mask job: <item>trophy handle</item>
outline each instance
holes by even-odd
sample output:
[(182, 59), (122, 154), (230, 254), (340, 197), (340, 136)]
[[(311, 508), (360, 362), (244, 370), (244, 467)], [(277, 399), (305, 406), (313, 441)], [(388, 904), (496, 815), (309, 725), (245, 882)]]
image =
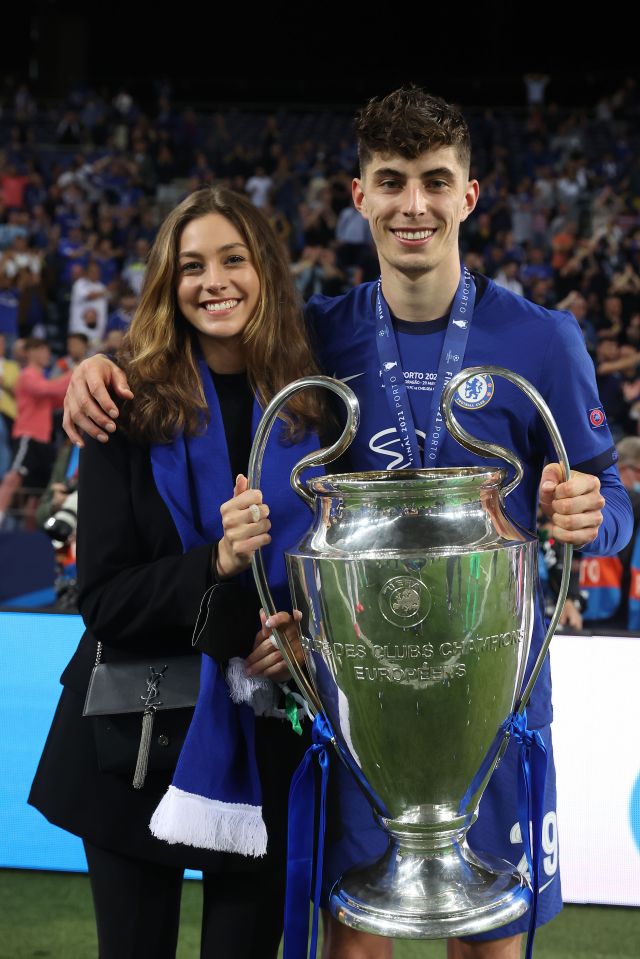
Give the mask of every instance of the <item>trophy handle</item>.
[[(502, 491), (503, 498), (510, 494), (522, 480), (523, 472), (522, 464), (513, 452), (498, 445), (480, 440), (472, 436), (459, 424), (452, 411), (453, 399), (458, 388), (472, 376), (488, 374), (506, 379), (521, 390), (532, 402), (540, 414), (549, 432), (559, 461), (564, 471), (565, 478), (570, 478), (570, 467), (564, 443), (550, 409), (541, 395), (530, 382), (518, 374), (505, 368), (487, 365), (466, 368), (454, 376), (444, 388), (441, 401), (441, 412), (448, 431), (458, 443), (471, 452), (483, 457), (499, 457), (507, 461), (515, 470), (516, 476)], [(527, 684), (516, 708), (516, 713), (523, 713), (529, 700), (545, 659), (568, 593), (573, 547), (565, 542), (564, 547), (561, 583), (555, 608), (544, 640)]]
[[(305, 489), (300, 480), (300, 474), (304, 469), (329, 463), (346, 451), (356, 434), (359, 423), (359, 403), (353, 391), (341, 381), (325, 376), (307, 376), (290, 383), (275, 395), (266, 408), (256, 430), (251, 450), (248, 468), (248, 488), (258, 488), (260, 484), (264, 452), (274, 422), (288, 400), (303, 389), (324, 387), (338, 395), (343, 401), (347, 410), (347, 421), (341, 436), (329, 447), (323, 448), (306, 455), (295, 465), (290, 478), (291, 486), (312, 510), (315, 506), (315, 497)], [(321, 711), (320, 703), (305, 673), (298, 663), (284, 632), (274, 629), (273, 633), (280, 651), (290, 671), (313, 714)], [(266, 577), (261, 548), (252, 555), (251, 565), (261, 603), (268, 616), (274, 614), (276, 610)]]

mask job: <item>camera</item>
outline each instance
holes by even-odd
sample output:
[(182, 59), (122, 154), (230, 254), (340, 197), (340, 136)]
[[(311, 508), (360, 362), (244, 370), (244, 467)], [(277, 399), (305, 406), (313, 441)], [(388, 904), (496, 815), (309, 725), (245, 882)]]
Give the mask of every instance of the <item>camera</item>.
[(71, 536), (75, 533), (77, 525), (77, 491), (75, 490), (67, 496), (62, 505), (43, 525), (43, 530), (51, 538), (54, 548), (59, 549), (66, 546)]

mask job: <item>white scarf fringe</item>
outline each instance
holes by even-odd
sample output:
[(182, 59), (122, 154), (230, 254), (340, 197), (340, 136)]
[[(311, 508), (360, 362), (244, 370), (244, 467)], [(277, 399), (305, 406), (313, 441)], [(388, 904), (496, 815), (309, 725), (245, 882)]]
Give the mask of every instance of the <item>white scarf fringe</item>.
[(279, 698), (278, 686), (269, 679), (258, 676), (246, 676), (245, 661), (238, 657), (234, 657), (229, 662), (226, 673), (226, 680), (232, 702), (236, 704), (246, 703), (252, 707), (256, 716), (271, 715)]
[(261, 807), (237, 803), (228, 803), (188, 793), (171, 784), (154, 813), (150, 823), (151, 832), (157, 838), (172, 844), (178, 843), (218, 851), (236, 853), (247, 856), (260, 857), (265, 855), (267, 847), (267, 831), (263, 820)]

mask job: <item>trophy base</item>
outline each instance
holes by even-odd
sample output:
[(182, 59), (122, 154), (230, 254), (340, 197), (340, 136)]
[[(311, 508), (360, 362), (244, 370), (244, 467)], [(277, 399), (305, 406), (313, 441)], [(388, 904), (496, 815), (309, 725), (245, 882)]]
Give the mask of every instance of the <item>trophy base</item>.
[(330, 897), (330, 910), (334, 917), (351, 928), (393, 938), (434, 939), (473, 935), (491, 930), (517, 919), (527, 911), (531, 902), (531, 891), (524, 877), (508, 862), (488, 856), (480, 860), (462, 840), (444, 848), (418, 853), (415, 848), (408, 850), (394, 842), (383, 858), (372, 865), (345, 873), (333, 887)]

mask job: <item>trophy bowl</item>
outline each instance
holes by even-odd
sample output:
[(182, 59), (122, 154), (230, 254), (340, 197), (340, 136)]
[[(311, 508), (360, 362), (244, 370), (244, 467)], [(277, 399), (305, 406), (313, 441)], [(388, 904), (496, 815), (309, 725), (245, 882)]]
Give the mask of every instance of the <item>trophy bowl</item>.
[[(310, 464), (330, 461), (348, 444), (357, 426), (357, 400), (344, 384), (321, 377), (299, 382), (324, 383), (346, 401), (353, 414), (341, 439), (330, 449), (304, 459), (294, 471), (291, 482), (314, 510), (313, 524), (301, 542), (285, 553), (294, 608), (300, 612), (299, 631), (306, 669), (299, 669), (283, 635), (277, 639), (313, 710), (322, 710), (330, 722), (339, 756), (352, 771), (389, 838), (389, 849), (379, 861), (348, 871), (333, 887), (329, 905), (336, 918), (354, 928), (391, 937), (436, 938), (470, 935), (503, 925), (522, 915), (532, 902), (529, 881), (508, 862), (472, 852), (465, 838), (493, 770), (508, 744), (506, 725), (520, 699), (525, 704), (533, 682), (521, 693), (532, 633), (537, 572), (537, 537), (514, 524), (504, 512), (503, 497), (520, 479), (505, 487), (506, 470), (493, 467), (406, 470), (328, 475), (300, 485), (299, 472)], [(263, 435), (256, 434), (249, 480), (255, 486), (268, 429), (266, 422)], [(265, 608), (273, 609), (259, 554), (254, 560), (254, 572)], [(551, 632), (531, 677), (535, 682)], [(513, 454), (501, 449), (500, 454), (515, 466)], [(464, 434), (465, 445), (476, 442)]]

